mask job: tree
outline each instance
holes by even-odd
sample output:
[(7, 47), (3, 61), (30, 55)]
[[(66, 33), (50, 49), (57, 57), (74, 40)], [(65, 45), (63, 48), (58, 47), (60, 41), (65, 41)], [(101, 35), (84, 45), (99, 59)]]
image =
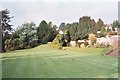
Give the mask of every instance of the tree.
[(102, 26), (101, 31), (101, 36), (104, 37), (105, 35), (106, 30), (104, 26)]
[(57, 25), (53, 25), (53, 29), (57, 30), (56, 29), (58, 28)]
[[(47, 22), (43, 20), (40, 24), (37, 30), (38, 39), (39, 43), (46, 43), (47, 41), (46, 36), (48, 33), (48, 29)], [(46, 40), (45, 41), (45, 39), (46, 39)]]
[(97, 32), (96, 23), (94, 19), (92, 19), (91, 22), (91, 33), (96, 34), (97, 36)]
[(48, 42), (52, 42), (58, 33), (56, 30), (57, 26), (52, 24), (52, 22), (49, 22), (48, 25), (48, 35), (47, 33), (48, 37), (47, 35), (48, 39)]
[(59, 28), (60, 30), (64, 30), (65, 24), (64, 22), (60, 24)]
[(103, 23), (102, 19), (98, 19), (97, 23), (96, 24), (97, 31), (100, 31), (102, 27), (103, 25), (104, 27), (104, 21)]
[(89, 33), (93, 32), (92, 31), (91, 20), (91, 18), (87, 16), (83, 16), (83, 17), (79, 19), (78, 29), (78, 33), (79, 37), (78, 39), (84, 39), (88, 38)]
[(71, 40), (75, 40), (79, 37), (77, 36), (78, 32), (77, 26), (78, 28), (78, 22), (72, 22), (74, 23), (69, 24), (71, 23), (68, 23), (65, 25), (63, 30), (65, 30), (69, 31), (69, 32), (71, 39)]
[[(35, 23), (33, 22), (27, 23), (29, 22), (27, 22), (23, 23), (20, 27), (19, 25), (15, 32), (14, 36), (14, 39), (17, 39), (15, 37), (16, 36), (17, 37), (18, 34), (19, 38), (20, 41), (18, 42), (20, 42), (19, 47), (19, 49), (31, 48), (32, 47), (30, 46), (34, 45), (34, 47), (38, 45), (35, 43), (33, 43), (31, 42), (36, 41), (37, 41), (37, 28)], [(31, 43), (33, 44), (31, 45)], [(15, 41), (17, 40), (14, 40)]]
[(11, 26), (13, 25), (10, 25), (11, 19), (12, 18), (14, 17), (10, 17), (9, 14), (9, 10), (5, 9), (7, 10), (4, 10), (0, 11), (0, 15), (3, 17), (0, 17), (0, 23), (2, 26), (0, 26), (1, 27), (3, 28), (1, 28), (2, 30), (2, 52), (4, 52), (5, 43), (5, 39), (4, 38), (5, 34), (3, 34), (7, 31), (5, 30), (12, 31), (12, 27)]
[(45, 44), (50, 41), (50, 42), (54, 40), (54, 39), (57, 34), (57, 32), (55, 28), (53, 28), (52, 23), (53, 22), (49, 22), (47, 25), (47, 22), (43, 20), (40, 24), (38, 28), (37, 29), (38, 40), (40, 44), (41, 43)]
[[(74, 22), (70, 24), (71, 23), (64, 24), (66, 23), (61, 23), (63, 31), (64, 30), (68, 30), (69, 31), (71, 36), (71, 40), (76, 40), (74, 41), (81, 39), (87, 39), (89, 34), (92, 33), (97, 34), (97, 32), (96, 23), (94, 19), (92, 19), (88, 16), (84, 16), (80, 18), (79, 17), (79, 22)], [(61, 30), (61, 27), (60, 28)]]
[(114, 21), (113, 20), (112, 26), (112, 30), (115, 31), (115, 28), (118, 28), (119, 22), (118, 20)]
[(67, 46), (71, 45), (70, 44), (71, 39), (70, 34), (68, 30), (65, 30), (64, 37), (66, 45)]
[[(26, 40), (34, 40), (34, 39), (37, 39), (37, 27), (36, 27), (36, 24), (34, 22), (27, 23), (27, 22), (23, 23), (21, 26), (18, 26), (18, 27), (15, 32), (18, 35), (19, 35), (21, 40), (24, 41), (24, 40), (26, 41)], [(28, 39), (27, 39), (28, 38)], [(25, 40), (26, 39), (26, 40)], [(28, 41), (27, 42), (28, 42)]]

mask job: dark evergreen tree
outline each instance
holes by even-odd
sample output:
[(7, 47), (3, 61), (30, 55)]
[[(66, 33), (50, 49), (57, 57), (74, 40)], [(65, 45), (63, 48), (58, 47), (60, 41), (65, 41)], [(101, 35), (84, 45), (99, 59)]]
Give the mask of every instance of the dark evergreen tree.
[(104, 25), (104, 22), (100, 19), (99, 18), (96, 24), (97, 31), (101, 31), (101, 29)]
[(2, 32), (2, 52), (6, 51), (5, 50), (4, 48), (5, 46), (5, 39), (4, 39), (6, 31), (12, 31), (13, 29), (12, 30), (12, 25), (10, 25), (11, 19), (12, 18), (14, 17), (10, 17), (9, 14), (9, 10), (5, 9), (7, 10), (4, 10), (0, 11), (0, 16), (1, 14), (0, 21), (1, 27), (0, 25)]
[(44, 44), (50, 41), (50, 42), (53, 41), (57, 34), (57, 33), (56, 29), (54, 29), (51, 22), (50, 21), (47, 25), (47, 22), (43, 20), (40, 24), (37, 30), (38, 39), (39, 43), (43, 43)]
[(65, 40), (65, 45), (67, 46), (71, 45), (70, 44), (71, 39), (70, 34), (68, 30), (65, 30), (64, 38)]
[(64, 22), (60, 24), (59, 28), (60, 30), (64, 30), (65, 24)]

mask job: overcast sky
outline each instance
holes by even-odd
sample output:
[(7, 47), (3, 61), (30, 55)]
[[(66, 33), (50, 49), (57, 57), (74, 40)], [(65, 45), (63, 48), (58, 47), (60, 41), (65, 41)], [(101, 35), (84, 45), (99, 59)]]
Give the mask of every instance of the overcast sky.
[(27, 22), (33, 21), (38, 25), (42, 20), (46, 20), (47, 22), (51, 21), (58, 26), (59, 26), (61, 22), (70, 23), (74, 22), (78, 22), (79, 18), (83, 16), (91, 16), (91, 18), (95, 19), (96, 22), (100, 17), (105, 23), (112, 23), (113, 21), (118, 19), (118, 1), (120, 0), (28, 0), (17, 0), (17, 3), (16, 0), (5, 0), (1, 2), (3, 3), (1, 4), (0, 5), (0, 10), (7, 9), (10, 11), (10, 15), (15, 17), (12, 20), (13, 27), (15, 28), (21, 25), (22, 23)]

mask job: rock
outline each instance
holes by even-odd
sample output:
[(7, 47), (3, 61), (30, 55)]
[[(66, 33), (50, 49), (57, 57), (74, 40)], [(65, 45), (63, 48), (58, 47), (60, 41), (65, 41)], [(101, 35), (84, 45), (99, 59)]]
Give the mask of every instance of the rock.
[(85, 45), (83, 43), (79, 46), (82, 48), (85, 48)]

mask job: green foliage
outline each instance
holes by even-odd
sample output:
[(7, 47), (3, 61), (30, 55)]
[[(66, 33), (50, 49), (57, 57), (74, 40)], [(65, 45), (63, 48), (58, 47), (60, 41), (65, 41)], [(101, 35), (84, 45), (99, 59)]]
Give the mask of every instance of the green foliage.
[(90, 17), (86, 16), (83, 16), (83, 17), (79, 19), (79, 23), (78, 28), (79, 32), (78, 30), (79, 35), (78, 33), (79, 37), (80, 35), (79, 39), (83, 39), (88, 37), (89, 33), (93, 32), (92, 31), (92, 27), (94, 26), (91, 25), (91, 21), (92, 22)]
[(64, 30), (65, 24), (64, 22), (60, 24), (59, 28), (60, 30)]
[(48, 33), (48, 29), (47, 22), (43, 20), (40, 24), (37, 30), (38, 38), (39, 42), (41, 43), (45, 43), (49, 40), (46, 39)]
[[(0, 47), (2, 47), (2, 50), (0, 50), (0, 52), (4, 52), (5, 50), (5, 40), (8, 39), (4, 37), (6, 37), (5, 33), (6, 33), (6, 30), (10, 31), (14, 30), (12, 29), (12, 25), (10, 25), (11, 19), (12, 18), (14, 17), (10, 17), (9, 13), (10, 13), (8, 9), (4, 9), (6, 10), (1, 10), (0, 13), (0, 23), (2, 26), (0, 26), (1, 27), (3, 28), (1, 28), (2, 36), (2, 46), (1, 45)], [(4, 34), (5, 36), (3, 36)]]
[(30, 23), (25, 23), (20, 26), (16, 29), (16, 31), (11, 34), (6, 33), (5, 36), (6, 34), (5, 38), (7, 39), (5, 42), (5, 49), (6, 51), (17, 50), (21, 49), (30, 48), (37, 46), (37, 43), (32, 43), (33, 40), (37, 39), (37, 30), (36, 29), (38, 28), (36, 28), (34, 23), (32, 22)]
[(103, 38), (105, 35), (106, 30), (104, 26), (102, 26), (101, 31), (101, 33), (100, 33)]
[(19, 38), (15, 38), (13, 39), (6, 39), (5, 44), (5, 51), (9, 51), (21, 49), (22, 40), (21, 42)]
[(115, 21), (113, 21), (112, 25), (112, 29), (117, 28), (119, 24), (119, 21), (117, 20)]
[(60, 40), (62, 37), (62, 35), (60, 34), (58, 34), (55, 39), (54, 39), (50, 45), (54, 48), (60, 49), (62, 46), (62, 42), (61, 44)]
[(11, 22), (11, 18), (14, 18), (9, 16), (11, 15), (9, 15), (10, 13), (8, 9), (6, 9), (1, 11), (0, 12), (0, 13), (2, 17), (0, 20), (0, 22), (2, 25), (2, 29), (3, 31), (7, 30), (11, 31), (13, 29), (11, 28), (12, 24), (11, 26), (9, 22)]
[(70, 44), (71, 39), (70, 34), (68, 30), (65, 30), (64, 38), (67, 46), (71, 45)]
[[(30, 48), (34, 47), (38, 45), (37, 43), (33, 43), (32, 42), (32, 41), (37, 40), (38, 36), (37, 38), (37, 28), (35, 23), (34, 22), (26, 23), (28, 22), (24, 23), (16, 29), (15, 34), (19, 35), (19, 40), (21, 41), (21, 45), (20, 43), (18, 49), (21, 49)], [(31, 42), (32, 44), (31, 46)], [(14, 37), (15, 39), (15, 36)]]
[(39, 43), (43, 43), (44, 44), (50, 41), (50, 42), (53, 41), (53, 40), (57, 34), (57, 33), (56, 29), (52, 27), (52, 23), (50, 21), (47, 25), (47, 22), (43, 20), (40, 24), (37, 30), (37, 32)]
[(107, 27), (107, 32), (108, 32), (112, 31), (108, 28), (110, 27)]
[(89, 40), (91, 41), (91, 45), (94, 45), (96, 43), (97, 39), (95, 35), (93, 34), (89, 34)]
[[(90, 18), (91, 17), (85, 16), (81, 17), (79, 20), (79, 24), (78, 22), (70, 23), (72, 24), (68, 23), (65, 25), (66, 24), (62, 25), (63, 27), (64, 25), (63, 29), (64, 27), (64, 30), (68, 30), (69, 31), (71, 36), (71, 40), (75, 40), (75, 41), (79, 39), (87, 39), (89, 34), (92, 33), (97, 34), (97, 29), (95, 20)], [(61, 24), (63, 24), (62, 22)], [(61, 30), (61, 26), (60, 27)]]
[(71, 38), (70, 37), (69, 30), (68, 32), (66, 29), (64, 34), (58, 34), (54, 40), (52, 41), (51, 46), (54, 48), (61, 49), (63, 45), (64, 46), (69, 46), (70, 44)]
[(30, 41), (28, 45), (30, 45), (27, 47), (32, 48), (38, 46), (38, 40), (34, 40)]
[(26, 36), (31, 40), (37, 39), (37, 27), (34, 25), (37, 25), (33, 22), (29, 22), (31, 23), (24, 23), (16, 29), (15, 33), (20, 36), (20, 38), (22, 41), (25, 40)]
[(99, 18), (96, 24), (97, 31), (100, 31), (103, 26), (104, 26), (104, 22), (100, 19)]

